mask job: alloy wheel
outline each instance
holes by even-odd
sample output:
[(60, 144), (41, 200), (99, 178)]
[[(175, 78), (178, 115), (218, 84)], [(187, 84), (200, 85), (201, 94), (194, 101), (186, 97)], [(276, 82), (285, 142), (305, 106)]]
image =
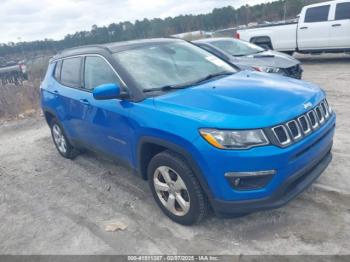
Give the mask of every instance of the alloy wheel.
[(62, 154), (65, 154), (67, 151), (67, 145), (66, 140), (60, 127), (56, 124), (55, 123), (52, 127), (53, 134), (53, 138), (58, 149)]
[(169, 167), (165, 166), (159, 166), (155, 171), (153, 177), (153, 182), (155, 190), (160, 201), (166, 209), (176, 216), (183, 216), (187, 214), (190, 208), (190, 198), (189, 193), (185, 184), (181, 177), (174, 170)]

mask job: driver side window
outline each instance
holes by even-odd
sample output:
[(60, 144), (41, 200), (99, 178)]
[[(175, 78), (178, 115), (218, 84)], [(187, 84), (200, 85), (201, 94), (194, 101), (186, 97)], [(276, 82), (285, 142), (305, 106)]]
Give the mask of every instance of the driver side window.
[(107, 84), (114, 83), (118, 84), (119, 80), (116, 74), (112, 69), (110, 65), (103, 59), (101, 57), (95, 56), (88, 56), (85, 60), (84, 81), (84, 85), (85, 89), (89, 90), (93, 90), (96, 87), (103, 84)]

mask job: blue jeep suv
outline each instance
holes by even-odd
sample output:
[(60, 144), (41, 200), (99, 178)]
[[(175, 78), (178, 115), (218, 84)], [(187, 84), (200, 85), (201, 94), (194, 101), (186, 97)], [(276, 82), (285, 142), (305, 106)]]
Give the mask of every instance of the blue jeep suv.
[(201, 221), (211, 209), (222, 215), (241, 215), (264, 209), (276, 208), (288, 202), (302, 192), (318, 177), (331, 161), (331, 150), (335, 126), (336, 116), (327, 102), (324, 92), (314, 84), (284, 77), (249, 71), (239, 71), (206, 51), (185, 41), (173, 39), (152, 39), (75, 48), (63, 51), (51, 60), (41, 88), (42, 109), (52, 132), (53, 141), (62, 157), (73, 158), (83, 149), (104, 153), (127, 164), (143, 178), (148, 181), (155, 200), (165, 214), (180, 224), (192, 224)]

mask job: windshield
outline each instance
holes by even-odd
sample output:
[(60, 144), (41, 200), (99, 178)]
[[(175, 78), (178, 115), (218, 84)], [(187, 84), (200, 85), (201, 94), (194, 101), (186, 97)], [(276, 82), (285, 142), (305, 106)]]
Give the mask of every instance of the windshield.
[(186, 42), (179, 42), (156, 43), (116, 53), (113, 55), (116, 59), (125, 70), (130, 74), (133, 79), (144, 91), (159, 88), (166, 86), (182, 86), (188, 83), (193, 83), (210, 75), (216, 75), (236, 72), (230, 65), (213, 55), (193, 45)]
[(226, 40), (211, 41), (213, 42), (209, 42), (216, 47), (221, 49), (230, 54), (234, 56), (245, 56), (254, 54), (259, 53), (265, 51), (264, 49), (256, 45), (246, 42), (238, 40), (232, 39), (224, 39)]

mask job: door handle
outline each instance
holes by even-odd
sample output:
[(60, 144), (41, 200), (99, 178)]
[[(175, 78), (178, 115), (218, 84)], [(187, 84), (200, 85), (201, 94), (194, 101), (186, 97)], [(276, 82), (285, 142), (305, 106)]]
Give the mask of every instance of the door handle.
[(306, 29), (308, 29), (308, 27), (300, 27), (301, 30)]
[(56, 90), (52, 91), (56, 94), (59, 94), (58, 90)]
[(80, 99), (80, 102), (86, 105), (90, 105), (90, 102), (86, 99)]
[(340, 24), (333, 24), (332, 27), (340, 27), (342, 25)]

